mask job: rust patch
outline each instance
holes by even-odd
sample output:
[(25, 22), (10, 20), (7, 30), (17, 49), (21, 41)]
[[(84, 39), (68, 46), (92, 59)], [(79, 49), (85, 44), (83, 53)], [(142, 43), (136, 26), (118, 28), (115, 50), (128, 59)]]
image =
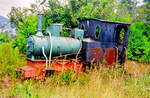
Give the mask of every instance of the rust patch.
[(116, 54), (115, 48), (106, 48), (104, 53), (103, 50), (100, 48), (94, 48), (92, 49), (91, 47), (90, 52), (90, 59), (91, 61), (95, 60), (95, 62), (99, 62), (104, 64), (108, 66), (115, 64), (115, 60)]

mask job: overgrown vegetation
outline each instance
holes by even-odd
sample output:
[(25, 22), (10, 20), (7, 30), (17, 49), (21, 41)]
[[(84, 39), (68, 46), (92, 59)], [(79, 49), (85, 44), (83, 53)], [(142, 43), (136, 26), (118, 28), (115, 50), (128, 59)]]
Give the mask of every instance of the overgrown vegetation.
[(13, 74), (14, 72), (14, 68), (19, 67), (17, 66), (25, 65), (26, 61), (25, 63), (26, 59), (25, 61), (25, 55), (20, 53), (19, 54), (19, 50), (16, 46), (15, 50), (12, 46), (12, 43), (1, 43), (0, 46), (0, 52), (1, 50), (0, 55), (0, 80), (4, 75), (8, 75), (8, 76)]
[[(128, 59), (133, 60), (135, 60), (141, 62), (150, 62), (150, 50), (149, 46), (150, 40), (150, 27), (149, 20), (150, 20), (149, 16), (149, 11), (150, 3), (145, 1), (145, 5), (137, 6), (137, 1), (127, 0), (79, 0), (81, 1), (75, 0), (67, 0), (69, 4), (65, 5), (61, 4), (59, 1), (55, 0), (50, 0), (48, 3), (46, 2), (43, 9), (41, 11), (38, 5), (38, 1), (37, 4), (32, 4), (30, 9), (24, 8), (25, 9), (17, 8), (13, 7), (9, 15), (11, 22), (17, 23), (16, 24), (18, 32), (15, 40), (13, 45), (19, 47), (19, 51), (25, 52), (25, 46), (26, 40), (28, 36), (36, 33), (37, 21), (37, 14), (41, 12), (45, 14), (44, 26), (44, 29), (50, 25), (48, 24), (55, 23), (60, 23), (64, 24), (64, 28), (71, 28), (76, 27), (79, 25), (79, 21), (86, 18), (95, 18), (108, 20), (113, 21), (117, 21), (131, 23), (131, 28), (129, 41), (128, 52)], [(67, 32), (69, 31), (65, 30), (63, 35), (68, 35)]]
[[(33, 4), (30, 9), (22, 9), (13, 7), (10, 16), (10, 20), (16, 24), (17, 31), (17, 35), (15, 39), (11, 41), (10, 40), (6, 34), (0, 34), (0, 41), (3, 40), (6, 42), (10, 41), (9, 43), (0, 43), (0, 97), (28, 97), (32, 98), (51, 97), (72, 97), (100, 97), (125, 97), (143, 97), (148, 98), (150, 95), (150, 64), (142, 64), (136, 63), (132, 61), (128, 62), (124, 68), (107, 68), (103, 67), (99, 69), (87, 70), (83, 73), (75, 74), (73, 72), (67, 73), (55, 74), (50, 77), (48, 77), (44, 80), (34, 81), (36, 80), (28, 80), (22, 81), (22, 79), (17, 79), (14, 69), (20, 66), (26, 65), (26, 61), (25, 50), (26, 39), (31, 35), (36, 33), (37, 21), (37, 15), (40, 11), (37, 4)], [(130, 23), (132, 24), (130, 33), (128, 49), (128, 59), (137, 61), (142, 62), (150, 62), (150, 26), (149, 22), (150, 18), (149, 11), (150, 3), (147, 2), (143, 5), (139, 6), (131, 0), (72, 0), (68, 0), (68, 5), (62, 5), (56, 0), (51, 0), (44, 6), (48, 8), (43, 10), (44, 15), (45, 13), (44, 29), (51, 23), (63, 23), (65, 28), (75, 27), (78, 26), (80, 20), (87, 18), (95, 18), (108, 20), (113, 21), (118, 21)], [(68, 35), (65, 32), (64, 35)]]
[(94, 68), (96, 69), (91, 70), (87, 69), (86, 72), (76, 74), (72, 72), (66, 73), (55, 74), (48, 77), (44, 80), (38, 80), (38, 81), (30, 79), (21, 81), (23, 80), (20, 78), (16, 78), (16, 74), (14, 70), (17, 66), (21, 66), (26, 64), (25, 56), (19, 53), (19, 49), (17, 48), (12, 48), (10, 43), (4, 43), (0, 45), (0, 51), (3, 51), (0, 55), (0, 97), (28, 97), (32, 98), (51, 97), (57, 97), (55, 98), (63, 97), (67, 98), (66, 97), (70, 98), (75, 97), (99, 97), (97, 96), (106, 97), (114, 97), (114, 98), (118, 97), (122, 98), (122, 97), (126, 98), (127, 97), (144, 97), (146, 98), (150, 96), (149, 92), (150, 86), (149, 81), (150, 83), (150, 65), (144, 64), (146, 65), (133, 62), (127, 62), (126, 66), (122, 68), (115, 68), (113, 67), (109, 68), (105, 68), (104, 66), (99, 69)]
[(9, 39), (8, 35), (4, 33), (0, 33), (0, 42), (8, 42), (9, 40)]
[(128, 58), (134, 60), (142, 62), (142, 61), (146, 62), (150, 62), (150, 25), (145, 25), (145, 22), (143, 21), (139, 21), (141, 22), (137, 22), (131, 26), (131, 30), (129, 39)]

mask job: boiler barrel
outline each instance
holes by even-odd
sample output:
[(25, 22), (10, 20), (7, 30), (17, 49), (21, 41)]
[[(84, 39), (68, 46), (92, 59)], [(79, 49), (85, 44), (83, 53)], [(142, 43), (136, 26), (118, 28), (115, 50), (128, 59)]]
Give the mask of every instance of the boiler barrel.
[[(68, 54), (77, 53), (79, 50), (81, 46), (81, 41), (77, 39), (65, 37), (56, 37), (52, 36), (51, 38), (52, 42), (52, 56), (57, 56), (61, 54), (64, 55), (64, 54)], [(49, 36), (30, 36), (27, 41), (27, 54), (28, 58), (30, 58), (34, 59), (35, 56), (43, 56), (42, 49), (43, 46), (44, 48), (45, 53), (49, 58), (51, 44)]]

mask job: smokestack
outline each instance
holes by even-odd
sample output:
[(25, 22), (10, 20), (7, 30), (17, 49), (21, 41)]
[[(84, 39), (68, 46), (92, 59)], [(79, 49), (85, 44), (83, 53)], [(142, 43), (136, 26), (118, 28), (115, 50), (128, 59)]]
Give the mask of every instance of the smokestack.
[(38, 14), (38, 19), (37, 30), (37, 34), (35, 35), (42, 36), (43, 36), (42, 32), (43, 28), (43, 18), (44, 14)]

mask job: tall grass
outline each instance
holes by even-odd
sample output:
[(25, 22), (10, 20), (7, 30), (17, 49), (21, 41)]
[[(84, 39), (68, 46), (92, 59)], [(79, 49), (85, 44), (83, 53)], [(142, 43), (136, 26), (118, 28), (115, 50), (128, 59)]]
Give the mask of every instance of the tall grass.
[(2, 93), (2, 96), (9, 97), (16, 97), (43, 98), (61, 98), (59, 97), (68, 98), (97, 98), (101, 97), (112, 98), (124, 98), (128, 97), (130, 98), (134, 97), (138, 98), (139, 97), (148, 98), (150, 95), (148, 89), (150, 86), (150, 78), (149, 74), (145, 74), (141, 76), (138, 77), (130, 76), (129, 73), (126, 73), (126, 69), (122, 69), (117, 70), (113, 68), (104, 68), (100, 70), (96, 69), (87, 73), (81, 73), (77, 74), (71, 73), (62, 73), (57, 75), (55, 74), (50, 77), (47, 77), (45, 81), (41, 80), (40, 81), (30, 80), (26, 80), (22, 82), (18, 79), (16, 79), (11, 82), (11, 86)]
[(12, 43), (0, 43), (0, 77), (1, 77), (7, 74), (8, 75), (10, 76), (10, 74), (11, 76), (13, 71), (14, 73), (14, 68), (19, 67), (17, 66), (25, 65), (26, 61), (25, 63), (25, 55), (19, 53), (19, 52), (18, 48), (13, 48), (11, 44)]
[[(67, 98), (97, 98), (102, 97), (111, 98), (115, 98), (138, 97), (136, 98), (141, 97), (148, 98), (150, 95), (149, 91), (150, 87), (150, 70), (146, 69), (150, 69), (150, 65), (137, 65), (137, 69), (132, 67), (132, 62), (131, 64), (127, 63), (128, 67), (119, 68), (107, 68), (103, 67), (99, 69), (88, 70), (88, 71), (76, 74), (72, 72), (66, 73), (55, 74), (49, 77), (48, 77), (44, 80), (37, 80), (39, 81), (31, 80), (25, 80), (23, 81), (14, 77), (12, 77), (13, 69), (14, 68), (18, 66), (26, 64), (25, 63), (25, 56), (19, 53), (17, 48), (15, 49), (11, 48), (8, 43), (0, 47), (0, 51), (5, 51), (0, 54), (0, 62), (2, 62), (0, 66), (0, 71), (5, 75), (1, 75), (2, 82), (1, 80), (0, 83), (0, 97), (4, 97), (25, 98), (62, 98), (60, 97)], [(136, 75), (133, 74), (132, 69), (134, 72), (134, 68), (135, 70), (140, 72), (134, 74), (138, 74)], [(4, 80), (8, 80), (7, 82)], [(8, 77), (4, 76), (7, 75)], [(8, 84), (7, 86), (5, 85)]]

